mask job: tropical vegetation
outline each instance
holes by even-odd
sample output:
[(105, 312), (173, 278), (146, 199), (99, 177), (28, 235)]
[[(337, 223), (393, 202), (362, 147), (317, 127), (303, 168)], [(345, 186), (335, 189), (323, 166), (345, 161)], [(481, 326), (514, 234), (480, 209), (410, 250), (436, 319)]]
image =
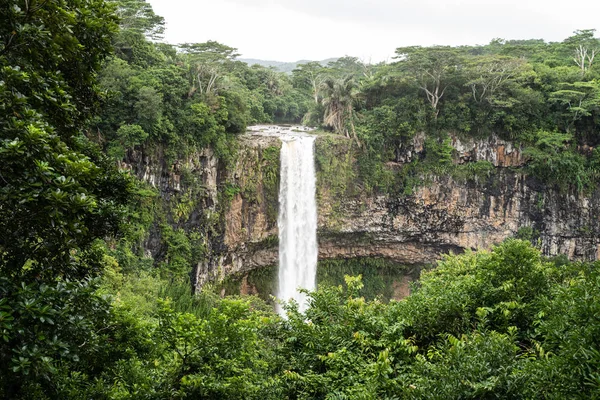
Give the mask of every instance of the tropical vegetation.
[[(324, 285), (310, 294), (309, 309), (301, 314), (295, 303), (286, 304), (286, 318), (276, 315), (270, 305), (255, 297), (220, 297), (209, 285), (194, 295), (188, 278), (191, 265), (203, 261), (205, 240), (221, 216), (207, 217), (205, 231), (187, 231), (176, 223), (190, 213), (189, 198), (166, 212), (157, 204), (158, 192), (117, 166), (137, 153), (159, 155), (169, 166), (188, 155), (210, 147), (225, 169), (235, 157), (235, 137), (253, 123), (289, 122), (313, 124), (345, 137), (360, 159), (362, 179), (374, 190), (403, 192), (409, 174), (386, 169), (389, 162), (399, 164), (400, 150), (420, 131), (428, 135), (423, 158), (412, 161), (407, 170), (421, 174), (444, 171), (454, 163), (449, 135), (482, 136), (495, 134), (527, 148), (527, 172), (549, 187), (577, 192), (596, 189), (600, 171), (600, 68), (594, 58), (600, 45), (592, 30), (580, 30), (562, 42), (494, 40), (486, 46), (399, 48), (394, 63), (370, 65), (348, 56), (324, 65), (313, 62), (301, 65), (290, 74), (237, 61), (237, 49), (215, 42), (170, 45), (160, 42), (165, 23), (144, 0), (0, 0), (0, 397), (8, 399), (478, 399), (505, 398), (584, 399), (600, 397), (600, 263), (570, 262), (563, 257), (545, 258), (530, 240), (510, 239), (490, 250), (445, 256), (435, 268), (424, 271), (407, 299), (387, 302), (360, 294), (364, 284), (360, 276), (346, 276), (344, 286)], [(166, 249), (161, 260), (145, 257), (142, 244), (151, 229), (160, 229)], [(264, 153), (264, 175), (272, 178), (275, 149)], [(219, 195), (225, 200), (241, 189), (227, 184)], [(201, 192), (191, 176), (187, 185)]]

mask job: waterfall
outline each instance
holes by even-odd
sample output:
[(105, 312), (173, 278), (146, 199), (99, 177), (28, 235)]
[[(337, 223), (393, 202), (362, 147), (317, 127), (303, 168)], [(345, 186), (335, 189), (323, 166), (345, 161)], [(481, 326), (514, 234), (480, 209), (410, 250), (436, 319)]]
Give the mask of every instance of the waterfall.
[[(307, 309), (306, 296), (298, 292), (298, 288), (314, 290), (316, 286), (316, 269), (318, 252), (317, 241), (317, 213), (315, 195), (316, 185), (313, 150), (314, 146), (314, 137), (302, 135), (281, 136), (282, 144), (280, 162), (280, 180), (278, 226), (279, 234), (279, 249), (278, 298), (285, 301), (293, 299), (298, 302), (300, 311)], [(280, 315), (285, 316), (284, 310), (278, 305), (278, 311)]]

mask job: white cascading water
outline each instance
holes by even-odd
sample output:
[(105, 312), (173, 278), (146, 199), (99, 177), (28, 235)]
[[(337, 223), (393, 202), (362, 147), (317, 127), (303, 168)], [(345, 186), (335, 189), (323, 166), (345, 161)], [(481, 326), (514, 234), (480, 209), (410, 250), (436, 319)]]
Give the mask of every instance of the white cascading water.
[[(293, 298), (299, 305), (299, 309), (302, 313), (307, 307), (306, 295), (299, 293), (298, 288), (312, 290), (316, 289), (316, 270), (318, 253), (317, 240), (317, 212), (315, 196), (316, 184), (313, 150), (314, 146), (314, 137), (301, 135), (281, 136), (282, 144), (280, 162), (280, 180), (278, 226), (279, 234), (279, 251), (278, 298), (286, 302)], [(278, 311), (280, 315), (285, 316), (285, 311), (278, 304)]]

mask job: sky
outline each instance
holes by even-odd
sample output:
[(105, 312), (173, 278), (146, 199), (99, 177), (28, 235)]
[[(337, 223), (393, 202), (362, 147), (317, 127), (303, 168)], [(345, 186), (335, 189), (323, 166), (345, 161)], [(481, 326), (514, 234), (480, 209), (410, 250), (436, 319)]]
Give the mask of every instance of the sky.
[(514, 39), (544, 39), (548, 41), (561, 41), (578, 29), (597, 29), (596, 36), (600, 36), (600, 0), (411, 0), (155, 0), (146, 0), (153, 6), (155, 13), (164, 17), (166, 22), (165, 41), (173, 44), (214, 40), (237, 49), (243, 58), (283, 61), (318, 60), (348, 55), (357, 57), (366, 62), (377, 62), (391, 60), (397, 47), (416, 45), (469, 45), (489, 43), (493, 38)]

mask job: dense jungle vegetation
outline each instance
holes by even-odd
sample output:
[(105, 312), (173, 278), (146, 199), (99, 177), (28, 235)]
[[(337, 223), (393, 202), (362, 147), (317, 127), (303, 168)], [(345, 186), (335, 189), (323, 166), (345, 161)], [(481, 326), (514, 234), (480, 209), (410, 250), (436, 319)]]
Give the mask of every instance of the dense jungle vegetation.
[(454, 47), (403, 47), (396, 50), (396, 60), (388, 64), (369, 65), (353, 57), (344, 57), (324, 65), (314, 62), (303, 64), (289, 74), (237, 61), (237, 49), (215, 42), (181, 44), (175, 47), (146, 39), (159, 39), (163, 20), (146, 7), (147, 15), (126, 8), (141, 7), (135, 2), (122, 2), (120, 31), (113, 41), (114, 51), (100, 72), (99, 86), (104, 96), (104, 106), (90, 127), (93, 140), (101, 144), (111, 156), (120, 160), (128, 149), (161, 145), (171, 161), (201, 147), (212, 146), (225, 161), (232, 158), (232, 147), (226, 141), (252, 123), (303, 123), (324, 128), (355, 139), (361, 151), (361, 176), (370, 187), (389, 192), (408, 184), (407, 177), (391, 176), (385, 168), (385, 162), (399, 161), (401, 150), (417, 132), (427, 132), (428, 138), (425, 148), (426, 159), (417, 161), (407, 169), (421, 172), (450, 166), (452, 153), (448, 143), (450, 134), (466, 137), (483, 137), (493, 134), (525, 146), (529, 159), (529, 173), (553, 185), (566, 186), (573, 183), (578, 191), (595, 187), (600, 171), (599, 134), (600, 87), (599, 42), (592, 30), (580, 30), (562, 42), (548, 43), (541, 40), (506, 41), (498, 38), (487, 45)]
[[(159, 151), (170, 162), (210, 145), (226, 166), (235, 156), (235, 137), (250, 123), (303, 122), (347, 136), (360, 157), (361, 179), (373, 190), (403, 193), (414, 184), (414, 175), (448, 171), (453, 166), (448, 134), (479, 136), (495, 134), (525, 145), (529, 159), (525, 171), (549, 185), (582, 192), (596, 189), (600, 171), (600, 67), (596, 58), (600, 45), (592, 30), (582, 30), (561, 42), (495, 40), (484, 46), (398, 48), (396, 62), (371, 66), (349, 56), (327, 64), (307, 63), (288, 74), (236, 61), (237, 49), (215, 42), (168, 45), (160, 41), (165, 22), (142, 0), (0, 0), (0, 397), (7, 399), (459, 399), (587, 399), (600, 397), (600, 263), (573, 263), (561, 257), (546, 260), (529, 240), (510, 239), (491, 250), (444, 257), (434, 269), (424, 272), (408, 299), (386, 303), (361, 297), (361, 277), (346, 277), (345, 286), (325, 286), (310, 295), (310, 307), (304, 315), (289, 303), (287, 320), (277, 316), (269, 305), (254, 297), (219, 297), (209, 289), (192, 296), (187, 278), (191, 263), (203, 258), (201, 233), (190, 238), (161, 220), (169, 255), (160, 263), (144, 257), (140, 245), (155, 219), (155, 192), (116, 166), (131, 151)], [(385, 165), (397, 161), (399, 149), (418, 132), (427, 132), (426, 155), (395, 173)]]

